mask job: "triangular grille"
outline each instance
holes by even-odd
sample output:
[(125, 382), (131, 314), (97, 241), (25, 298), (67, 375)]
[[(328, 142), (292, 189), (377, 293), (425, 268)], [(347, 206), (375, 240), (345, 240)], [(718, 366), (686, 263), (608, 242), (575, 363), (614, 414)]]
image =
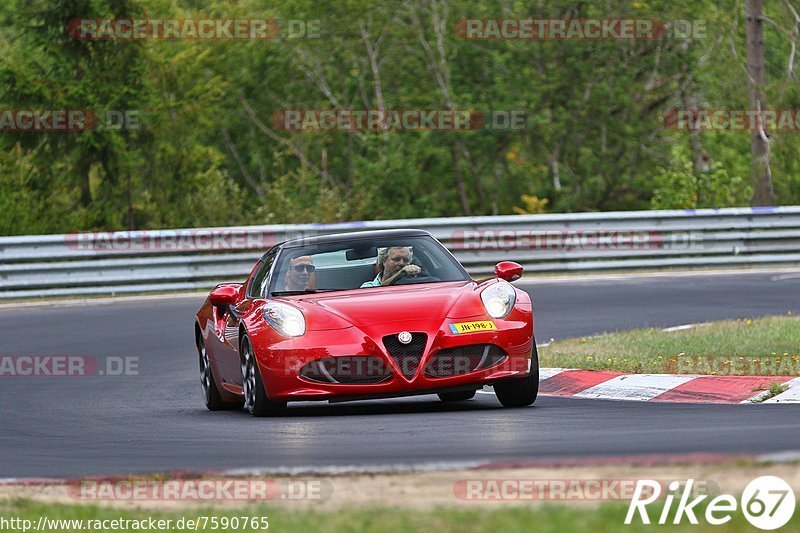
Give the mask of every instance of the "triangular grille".
[(427, 337), (425, 333), (418, 332), (412, 334), (412, 340), (407, 345), (400, 342), (397, 335), (390, 335), (383, 337), (383, 342), (386, 349), (405, 378), (410, 380), (415, 374), (418, 368), (424, 353)]

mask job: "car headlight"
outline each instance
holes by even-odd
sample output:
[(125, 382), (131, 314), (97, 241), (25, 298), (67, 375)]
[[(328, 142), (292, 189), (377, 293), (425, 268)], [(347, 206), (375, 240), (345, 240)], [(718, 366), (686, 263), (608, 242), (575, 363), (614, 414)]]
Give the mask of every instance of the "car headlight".
[(500, 281), (488, 287), (481, 292), (481, 299), (486, 310), (491, 317), (496, 318), (502, 318), (508, 315), (511, 311), (515, 303), (516, 295), (514, 288), (508, 283), (504, 281)]
[(265, 305), (262, 311), (264, 318), (271, 327), (283, 335), (290, 337), (298, 337), (304, 334), (306, 330), (306, 325), (304, 317), (301, 311), (291, 306), (285, 304), (274, 302), (270, 302)]

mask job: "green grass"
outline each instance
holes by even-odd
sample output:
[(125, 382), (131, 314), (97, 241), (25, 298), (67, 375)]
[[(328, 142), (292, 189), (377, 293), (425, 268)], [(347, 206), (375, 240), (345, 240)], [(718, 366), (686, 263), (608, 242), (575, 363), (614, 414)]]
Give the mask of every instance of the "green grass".
[(787, 385), (776, 382), (772, 382), (769, 386), (765, 393), (765, 395), (752, 401), (756, 403), (761, 403), (782, 393), (787, 391), (789, 387)]
[[(529, 531), (561, 533), (567, 531), (615, 532), (619, 531), (648, 532), (659, 526), (647, 526), (636, 521), (630, 526), (623, 525), (628, 502), (605, 503), (600, 505), (583, 504), (545, 505), (533, 504), (510, 507), (494, 502), (477, 502), (467, 507), (442, 507), (426, 510), (398, 507), (388, 508), (347, 508), (322, 512), (313, 510), (305, 511), (253, 506), (236, 510), (195, 509), (178, 512), (156, 512), (145, 510), (121, 510), (85, 505), (47, 504), (22, 500), (11, 503), (0, 503), (0, 516), (7, 518), (21, 518), (31, 520), (35, 526), (40, 516), (62, 519), (104, 520), (161, 518), (175, 521), (182, 517), (188, 519), (200, 516), (232, 517), (237, 516), (268, 517), (269, 529), (260, 531), (371, 532), (411, 532), (422, 531), (463, 532), (496, 531), (510, 532)], [(696, 510), (701, 525), (690, 525), (685, 518), (680, 526), (660, 526), (671, 531), (712, 531), (722, 533), (752, 531), (740, 511), (734, 512), (732, 521), (723, 526), (711, 526), (704, 522), (701, 509)], [(800, 513), (795, 513), (793, 519), (782, 530), (800, 530)], [(657, 521), (660, 514), (660, 507), (650, 510), (651, 520)], [(76, 532), (81, 530), (67, 527), (57, 530), (64, 533)], [(259, 529), (239, 528), (234, 531), (253, 532)], [(158, 531), (186, 531), (174, 527)]]
[(660, 373), (738, 375), (800, 375), (800, 318), (792, 316), (776, 316), (756, 319), (722, 321), (701, 325), (691, 329), (668, 332), (653, 328), (611, 333), (598, 336), (557, 341), (539, 349), (541, 367), (552, 367), (609, 370), (638, 373)]

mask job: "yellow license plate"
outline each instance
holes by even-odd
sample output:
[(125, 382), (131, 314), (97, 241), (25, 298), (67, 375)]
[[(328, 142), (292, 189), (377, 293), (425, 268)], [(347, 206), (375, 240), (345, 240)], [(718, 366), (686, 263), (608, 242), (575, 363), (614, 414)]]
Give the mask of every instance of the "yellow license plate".
[(449, 325), (452, 333), (457, 334), (484, 331), (497, 330), (495, 323), (492, 321), (477, 321), (471, 322), (454, 323)]

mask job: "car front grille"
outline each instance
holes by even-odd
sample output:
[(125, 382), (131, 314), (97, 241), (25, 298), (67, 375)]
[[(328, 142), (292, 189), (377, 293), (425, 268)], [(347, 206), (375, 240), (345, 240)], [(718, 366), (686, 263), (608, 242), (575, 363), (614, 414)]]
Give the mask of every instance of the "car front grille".
[(420, 332), (411, 333), (413, 339), (408, 344), (404, 344), (399, 341), (397, 334), (384, 336), (382, 340), (387, 351), (394, 361), (402, 373), (407, 379), (411, 379), (416, 372), (423, 356), (427, 340), (427, 334)]
[(375, 384), (382, 383), (391, 379), (391, 371), (383, 360), (377, 357), (365, 356), (341, 356), (337, 357), (329, 357), (312, 361), (303, 366), (300, 372), (300, 376), (308, 380), (320, 383), (343, 384)]
[(490, 367), (503, 361), (508, 356), (499, 346), (488, 344), (477, 344), (454, 347), (441, 350), (432, 357), (425, 370), (425, 376), (435, 378), (440, 378), (466, 374), (484, 368)]

